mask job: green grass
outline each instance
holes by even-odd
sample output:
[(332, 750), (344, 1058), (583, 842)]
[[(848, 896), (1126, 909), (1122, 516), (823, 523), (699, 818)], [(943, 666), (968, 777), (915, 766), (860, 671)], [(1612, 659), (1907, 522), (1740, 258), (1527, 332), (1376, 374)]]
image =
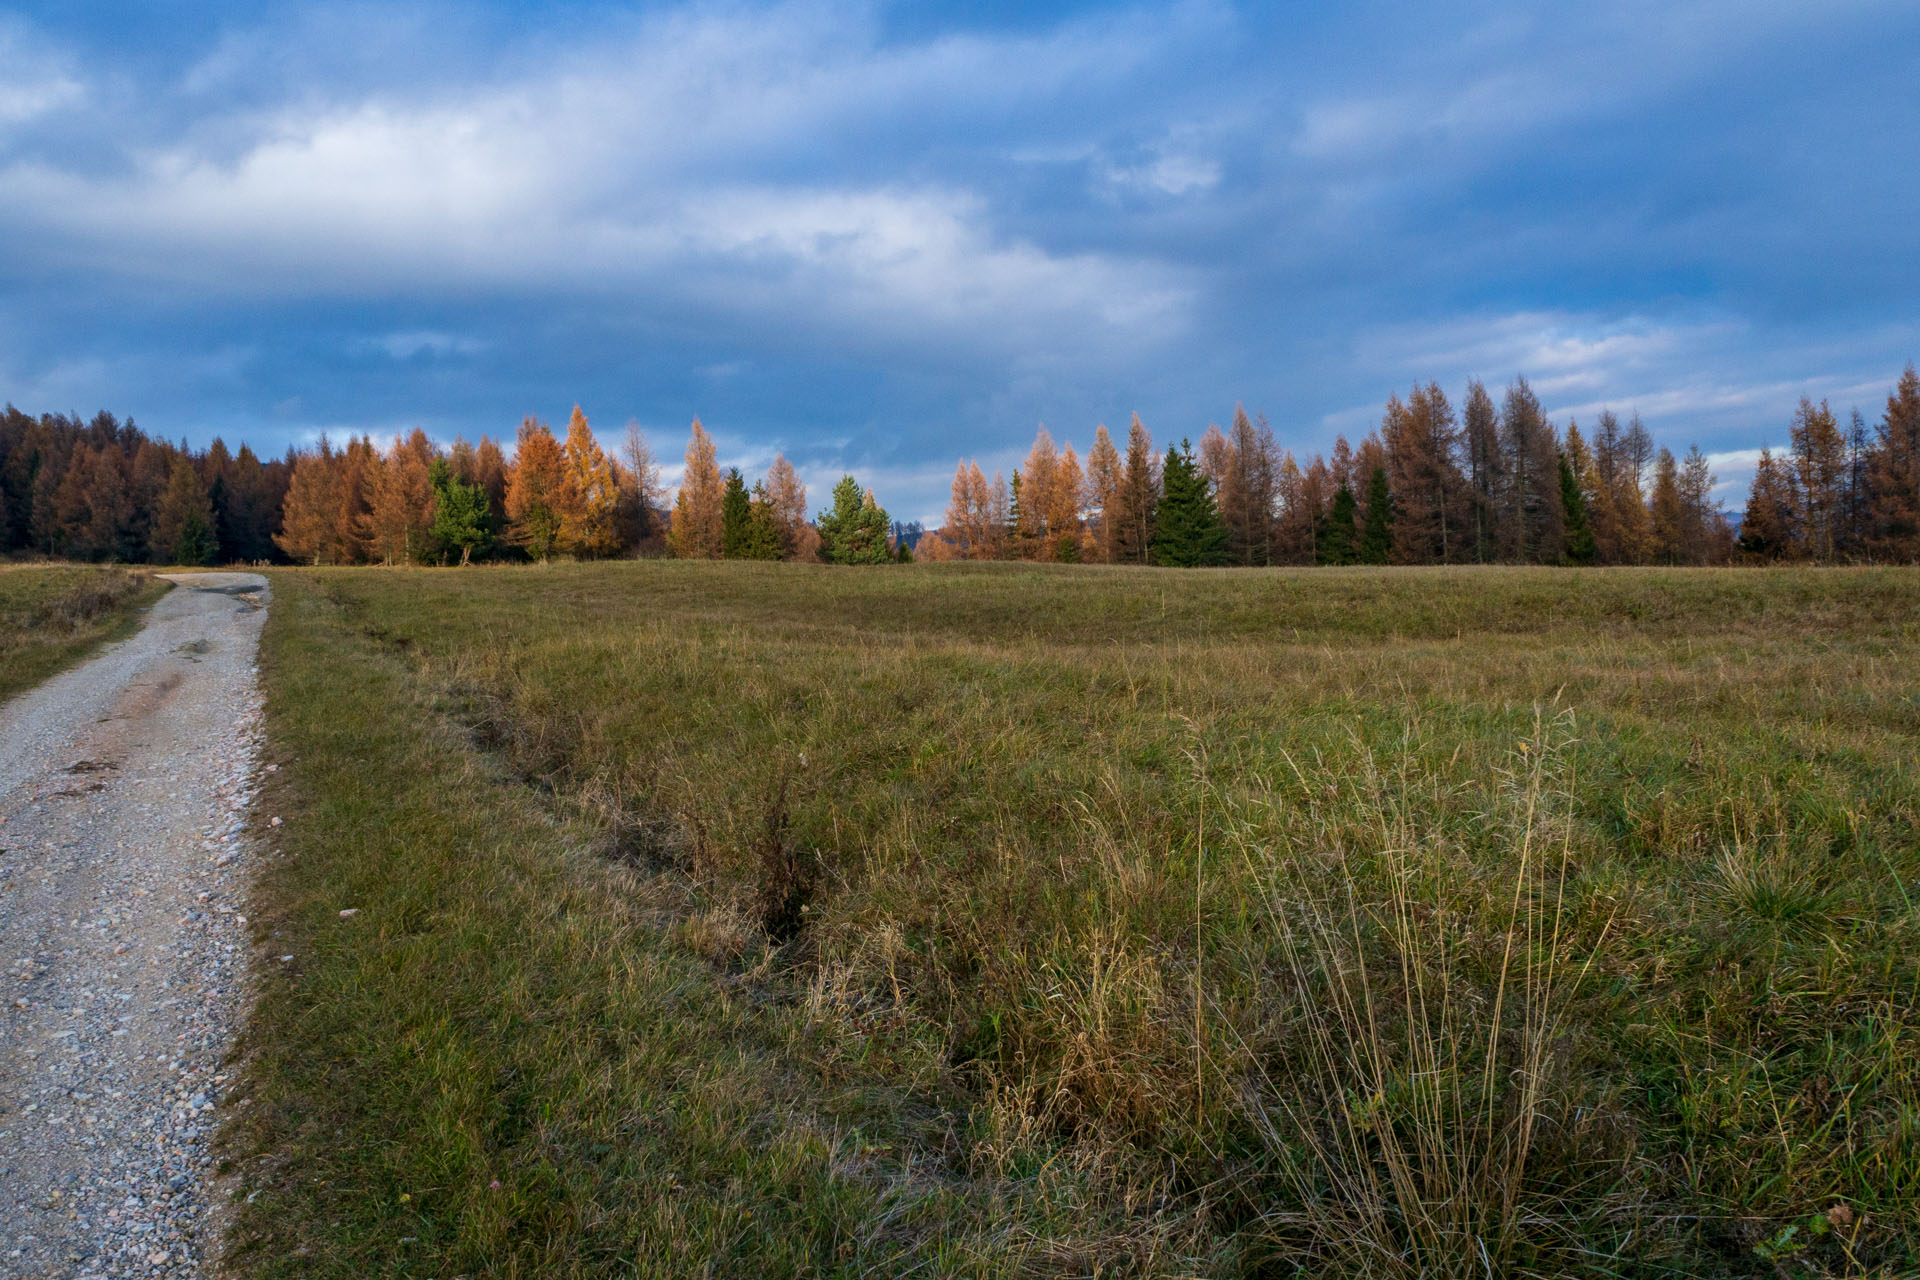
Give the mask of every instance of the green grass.
[(275, 953), (252, 1032), (246, 1121), (229, 1133), (255, 1200), (239, 1220), (253, 1270), (268, 1275), (1654, 1275), (1907, 1274), (1920, 1264), (1920, 839), (1920, 577), (1906, 570), (1177, 572), (937, 565), (880, 570), (653, 563), (465, 571), (279, 573), (265, 654), (282, 848), (256, 895)]
[(0, 702), (5, 700), (79, 661), (103, 643), (126, 636), (137, 628), (140, 614), (171, 585), (144, 573), (115, 567), (72, 565), (0, 565)]

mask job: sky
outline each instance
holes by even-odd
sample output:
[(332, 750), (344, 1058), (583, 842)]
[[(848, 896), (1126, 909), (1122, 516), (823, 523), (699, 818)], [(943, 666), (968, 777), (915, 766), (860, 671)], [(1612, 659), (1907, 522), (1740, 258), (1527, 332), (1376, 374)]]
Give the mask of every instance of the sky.
[(1920, 353), (1920, 7), (1909, 0), (1628, 0), (1605, 4), (1017, 4), (202, 3), (0, 2), (0, 398), (32, 413), (114, 411), (169, 439), (246, 441), (265, 454), (348, 434), (506, 437), (528, 413), (560, 426), (577, 402), (610, 446), (637, 420), (672, 482), (696, 414), (749, 478), (784, 450), (822, 507), (833, 479), (850, 469), (900, 518), (938, 523), (957, 459), (1011, 470), (1041, 424), (1084, 453), (1098, 422), (1121, 434), (1136, 411), (1163, 446), (1247, 407), (1302, 456), (1376, 427), (1387, 395), (1437, 380), (1458, 405), (1469, 377), (1495, 389), (1524, 374), (1558, 423), (1637, 411), (1661, 444), (1705, 449), (1736, 509), (1760, 446), (1781, 447), (1802, 394), (1877, 419), (1899, 371)]

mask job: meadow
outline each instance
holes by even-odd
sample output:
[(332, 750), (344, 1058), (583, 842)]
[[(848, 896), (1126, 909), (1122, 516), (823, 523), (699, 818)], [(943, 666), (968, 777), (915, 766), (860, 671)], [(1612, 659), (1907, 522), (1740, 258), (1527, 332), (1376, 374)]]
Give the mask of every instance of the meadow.
[(256, 1276), (1908, 1275), (1920, 1267), (1920, 577), (1909, 570), (1157, 570), (1003, 564), (878, 567), (629, 562), (493, 569), (276, 571), (263, 654), (271, 750), (266, 861), (249, 915), (269, 952), (224, 1144), (237, 1180), (236, 1264)]
[(142, 572), (114, 567), (55, 564), (0, 565), (0, 702), (11, 697), (81, 659), (102, 643), (131, 634), (141, 611), (167, 590), (170, 584)]

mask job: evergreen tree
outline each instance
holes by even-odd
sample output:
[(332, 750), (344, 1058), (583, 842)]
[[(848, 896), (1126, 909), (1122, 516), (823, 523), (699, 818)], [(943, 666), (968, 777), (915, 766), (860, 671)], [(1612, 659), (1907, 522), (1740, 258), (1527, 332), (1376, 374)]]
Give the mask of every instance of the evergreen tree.
[(726, 471), (722, 502), (722, 523), (721, 554), (723, 558), (735, 559), (748, 558), (752, 504), (741, 474), (737, 467)]
[(1596, 548), (1585, 496), (1571, 460), (1564, 451), (1558, 458), (1559, 480), (1564, 517), (1564, 558), (1569, 564), (1590, 565), (1596, 562)]
[(1170, 447), (1162, 466), (1162, 491), (1152, 543), (1153, 563), (1177, 567), (1215, 566), (1228, 564), (1228, 532), (1219, 515), (1212, 489), (1194, 462), (1190, 442), (1184, 440), (1179, 448)]
[(1372, 565), (1386, 565), (1392, 545), (1393, 505), (1385, 466), (1376, 465), (1371, 469), (1365, 521), (1357, 553), (1358, 563)]
[(869, 490), (864, 495), (853, 476), (845, 474), (833, 489), (833, 507), (815, 520), (821, 541), (821, 558), (835, 564), (879, 564), (888, 562), (892, 557), (889, 541), (890, 521), (885, 511), (879, 507)]
[(432, 537), (443, 549), (458, 550), (461, 566), (467, 565), (476, 550), (483, 550), (490, 540), (488, 525), (488, 499), (485, 491), (478, 483), (463, 481), (454, 475), (447, 460), (436, 458), (431, 465), (429, 476), (434, 498)]
[(785, 540), (775, 503), (764, 482), (756, 482), (748, 501), (744, 536), (740, 540), (738, 558), (770, 561), (781, 560), (786, 554)]
[(1316, 531), (1316, 559), (1320, 565), (1343, 566), (1357, 562), (1357, 535), (1355, 522), (1357, 502), (1349, 486), (1341, 483), (1327, 512), (1321, 520)]

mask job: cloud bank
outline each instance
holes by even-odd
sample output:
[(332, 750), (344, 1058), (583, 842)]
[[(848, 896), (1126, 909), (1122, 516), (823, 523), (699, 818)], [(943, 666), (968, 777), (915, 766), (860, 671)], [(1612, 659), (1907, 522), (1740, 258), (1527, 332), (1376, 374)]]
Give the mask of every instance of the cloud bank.
[[(610, 434), (636, 417), (670, 457), (695, 412), (746, 465), (784, 448), (816, 485), (849, 466), (875, 477), (900, 515), (937, 515), (955, 456), (1012, 464), (1040, 420), (1068, 439), (1138, 411), (1162, 439), (1196, 434), (1244, 400), (1303, 452), (1369, 428), (1387, 393), (1416, 381), (1529, 376), (1560, 418), (1635, 409), (1676, 448), (1696, 441), (1732, 469), (1784, 426), (1801, 393), (1877, 412), (1878, 396), (1920, 348), (1912, 225), (1920, 119), (1899, 109), (1920, 16), (1898, 4), (1631, 4), (1575, 15), (1493, 3), (1442, 14), (1382, 3), (1311, 16), (1212, 3), (1080, 8), (1059, 19), (980, 20), (974, 6), (671, 5), (630, 12), (493, 5), (318, 6), (252, 19), (187, 2), (168, 16), (27, 9), (0, 27), (0, 395), (30, 410), (116, 408), (169, 435), (242, 437), (271, 450), (329, 431), (509, 433), (523, 412), (558, 417), (577, 399)], [(1846, 94), (1803, 72), (1810, 65), (1847, 67)]]

